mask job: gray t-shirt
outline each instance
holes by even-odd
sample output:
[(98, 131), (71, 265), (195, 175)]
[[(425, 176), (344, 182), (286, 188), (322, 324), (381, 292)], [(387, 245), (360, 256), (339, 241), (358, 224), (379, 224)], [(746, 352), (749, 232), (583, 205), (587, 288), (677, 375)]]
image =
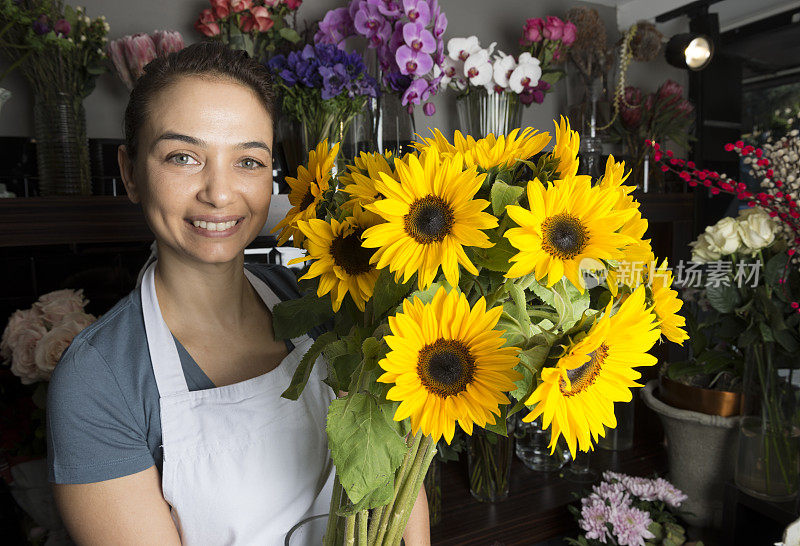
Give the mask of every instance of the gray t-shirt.
[[(142, 311), (140, 290), (136, 288), (95, 323), (78, 334), (55, 368), (48, 387), (47, 406), (47, 458), (50, 482), (68, 484), (97, 482), (132, 474), (146, 469), (155, 464), (160, 473), (163, 461), (159, 394), (149, 354)], [(281, 300), (299, 297), (293, 274), (285, 267), (274, 265), (247, 265), (248, 269), (265, 282)], [(213, 383), (179, 342), (175, 340), (189, 391), (215, 388)]]

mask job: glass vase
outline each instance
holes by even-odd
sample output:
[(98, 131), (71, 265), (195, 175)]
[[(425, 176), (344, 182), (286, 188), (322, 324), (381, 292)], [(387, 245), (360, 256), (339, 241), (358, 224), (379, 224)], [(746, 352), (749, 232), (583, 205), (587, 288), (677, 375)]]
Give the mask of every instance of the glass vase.
[(582, 137), (596, 137), (609, 122), (611, 114), (610, 90), (613, 86), (607, 71), (601, 67), (590, 68), (581, 66), (570, 60), (566, 65), (566, 73), (567, 109), (572, 129), (578, 131)]
[(614, 402), (614, 410), (617, 426), (612, 429), (605, 427), (605, 436), (598, 439), (597, 446), (604, 449), (616, 451), (629, 449), (633, 447), (634, 423), (634, 401), (629, 402)]
[(433, 459), (424, 479), (424, 483), (429, 511), (429, 525), (432, 527), (438, 524), (442, 518), (442, 496), (441, 473), (441, 463), (437, 456)]
[(314, 119), (314, 123), (310, 123), (302, 124), (302, 143), (305, 153), (301, 158), (301, 164), (307, 164), (308, 158), (308, 153), (316, 148), (319, 143), (327, 138), (329, 149), (336, 143), (340, 143), (340, 147), (338, 155), (334, 165), (334, 176), (343, 170), (345, 166), (347, 154), (342, 148), (341, 144), (347, 140), (347, 135), (353, 120), (353, 117), (348, 118), (335, 114), (321, 117)]
[(396, 93), (384, 93), (378, 97), (370, 99), (369, 108), (364, 114), (359, 117), (359, 123), (353, 133), (352, 144), (355, 153), (363, 151), (384, 153), (388, 151), (397, 157), (414, 150), (411, 144), (415, 139), (416, 128), (414, 117), (401, 102), (401, 98)]
[(460, 130), (476, 139), (482, 138), (491, 133), (496, 136), (505, 135), (521, 126), (523, 108), (518, 95), (514, 93), (490, 93), (483, 89), (472, 89), (469, 93), (457, 99), (456, 103)]
[(328, 514), (321, 514), (304, 519), (289, 530), (284, 541), (285, 546), (306, 546), (310, 544), (321, 544), (323, 536), (325, 532)]
[(46, 96), (36, 94), (33, 108), (39, 182), (39, 192), (41, 196), (60, 195), (89, 195), (91, 191), (91, 181), (85, 111), (82, 100), (79, 96), (61, 92), (57, 92)]
[(548, 472), (559, 470), (564, 464), (567, 459), (558, 448), (551, 456), (549, 445), (551, 436), (550, 431), (542, 428), (542, 419), (541, 415), (531, 422), (523, 422), (521, 411), (515, 415), (516, 422), (514, 434), (516, 455), (526, 467), (535, 471)]
[(507, 436), (503, 436), (476, 426), (469, 440), (467, 449), (470, 492), (475, 499), (482, 502), (498, 502), (508, 498), (509, 488), (510, 471), (513, 449), (513, 420), (509, 419), (507, 423)]
[(800, 470), (800, 420), (798, 400), (800, 393), (800, 372), (795, 365), (780, 358), (772, 342), (755, 343), (747, 349), (744, 380), (744, 405), (740, 422), (738, 446), (738, 456), (735, 471), (735, 483), (740, 490), (758, 498), (779, 502), (792, 500), (798, 493)]

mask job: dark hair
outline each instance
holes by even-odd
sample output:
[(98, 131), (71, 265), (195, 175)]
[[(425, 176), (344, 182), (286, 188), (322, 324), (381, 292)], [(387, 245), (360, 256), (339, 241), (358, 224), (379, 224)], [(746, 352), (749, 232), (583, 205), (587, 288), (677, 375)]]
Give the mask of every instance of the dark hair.
[(149, 104), (159, 92), (183, 76), (204, 76), (214, 78), (229, 79), (248, 87), (256, 93), (273, 121), (275, 120), (275, 94), (272, 77), (268, 68), (249, 56), (247, 52), (240, 50), (233, 50), (219, 42), (200, 42), (163, 57), (158, 57), (145, 66), (143, 75), (137, 80), (131, 93), (124, 117), (124, 133), (127, 152), (131, 159), (135, 160), (138, 150), (138, 135), (148, 115)]

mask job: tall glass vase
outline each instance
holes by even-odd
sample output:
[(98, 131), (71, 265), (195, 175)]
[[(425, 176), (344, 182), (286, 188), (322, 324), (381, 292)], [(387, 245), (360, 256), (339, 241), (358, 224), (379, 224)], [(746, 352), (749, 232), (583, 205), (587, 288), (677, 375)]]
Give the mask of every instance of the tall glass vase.
[(355, 125), (352, 137), (352, 145), (355, 155), (362, 151), (383, 153), (388, 151), (395, 155), (401, 156), (413, 150), (411, 144), (415, 139), (416, 129), (414, 117), (401, 102), (400, 97), (394, 93), (384, 93), (376, 98), (370, 99), (368, 110), (359, 116), (359, 120)]
[(60, 92), (48, 94), (36, 94), (34, 104), (34, 122), (39, 180), (39, 192), (41, 196), (56, 195), (90, 195), (91, 185), (88, 142), (86, 128), (86, 118), (82, 99), (77, 95)]
[(800, 372), (791, 362), (781, 362), (772, 342), (754, 343), (747, 351), (744, 381), (744, 404), (739, 432), (738, 456), (735, 472), (735, 482), (738, 488), (755, 497), (779, 502), (791, 500), (797, 495), (800, 482)]
[(490, 93), (483, 89), (474, 89), (456, 101), (460, 130), (476, 139), (482, 138), (491, 133), (496, 136), (506, 135), (521, 125), (523, 107), (516, 93)]
[[(313, 123), (308, 123), (302, 124), (302, 142), (305, 153), (302, 157), (301, 164), (305, 164), (308, 158), (308, 152), (315, 149), (319, 143), (326, 139), (328, 140), (328, 146), (330, 147), (337, 143), (341, 143), (345, 142), (351, 125), (353, 121), (353, 117), (345, 117), (334, 114), (326, 116), (321, 116), (313, 119)], [(347, 154), (340, 144), (340, 149), (334, 167), (334, 175), (338, 172), (342, 172), (345, 166)]]
[(509, 491), (510, 472), (513, 450), (513, 422), (510, 418), (507, 422), (507, 436), (503, 436), (476, 426), (469, 440), (467, 450), (470, 491), (473, 497), (482, 502), (498, 502), (507, 498)]

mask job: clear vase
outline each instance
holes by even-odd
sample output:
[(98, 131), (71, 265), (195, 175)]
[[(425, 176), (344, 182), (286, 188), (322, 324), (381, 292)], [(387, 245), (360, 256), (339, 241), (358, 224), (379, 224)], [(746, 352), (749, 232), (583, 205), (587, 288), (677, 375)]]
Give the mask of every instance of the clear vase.
[(48, 96), (36, 95), (34, 103), (34, 123), (39, 181), (39, 192), (41, 196), (60, 195), (89, 195), (91, 191), (91, 181), (85, 111), (82, 100), (79, 96), (61, 92), (57, 92)]
[(414, 117), (401, 102), (400, 97), (394, 93), (383, 93), (379, 97), (370, 99), (367, 110), (361, 115), (351, 138), (354, 155), (360, 151), (384, 153), (388, 151), (397, 157), (413, 151), (412, 143), (415, 139), (416, 129)]
[(513, 449), (513, 420), (509, 419), (507, 423), (507, 436), (503, 436), (481, 428), (475, 427), (468, 443), (467, 451), (470, 492), (475, 499), (482, 502), (498, 502), (507, 498), (509, 491), (510, 472)]
[(520, 412), (514, 416), (517, 419), (514, 432), (516, 456), (521, 460), (526, 467), (534, 471), (549, 472), (559, 470), (564, 464), (568, 456), (568, 451), (565, 457), (563, 452), (558, 449), (551, 455), (549, 445), (551, 436), (550, 431), (542, 428), (541, 416), (530, 422), (524, 422)]
[(516, 93), (490, 93), (483, 89), (472, 89), (469, 93), (459, 98), (456, 102), (458, 118), (461, 131), (477, 139), (482, 138), (491, 133), (496, 136), (509, 134), (512, 130), (520, 128), (521, 124), (523, 107)]
[(578, 131), (582, 136), (595, 137), (609, 122), (611, 115), (611, 106), (610, 95), (611, 83), (607, 71), (596, 68), (582, 67), (571, 61), (566, 64), (567, 111), (572, 129)]
[(739, 429), (738, 456), (735, 471), (735, 483), (740, 490), (758, 498), (779, 502), (792, 500), (797, 496), (800, 479), (800, 404), (800, 372), (795, 365), (780, 358), (772, 342), (755, 343), (747, 350), (744, 381), (744, 405)]
[(434, 458), (425, 476), (424, 483), (429, 511), (429, 525), (432, 527), (438, 524), (442, 518), (442, 496), (441, 473), (441, 463), (438, 458)]
[(328, 514), (321, 514), (304, 519), (289, 530), (284, 541), (285, 546), (306, 546), (310, 544), (321, 544), (323, 536), (325, 532)]
[(354, 118), (346, 118), (335, 114), (322, 118), (315, 119), (313, 124), (306, 123), (302, 125), (302, 144), (305, 152), (301, 159), (301, 164), (306, 164), (308, 159), (308, 152), (315, 149), (319, 143), (326, 139), (328, 140), (328, 146), (331, 147), (336, 143), (340, 143), (340, 149), (334, 167), (334, 175), (338, 172), (342, 172), (345, 166), (347, 154), (342, 148), (341, 144), (347, 140), (350, 127)]
[(633, 448), (634, 423), (634, 401), (629, 402), (614, 402), (614, 410), (617, 426), (612, 429), (605, 427), (605, 436), (600, 438), (597, 443), (598, 447), (608, 450), (617, 451)]

